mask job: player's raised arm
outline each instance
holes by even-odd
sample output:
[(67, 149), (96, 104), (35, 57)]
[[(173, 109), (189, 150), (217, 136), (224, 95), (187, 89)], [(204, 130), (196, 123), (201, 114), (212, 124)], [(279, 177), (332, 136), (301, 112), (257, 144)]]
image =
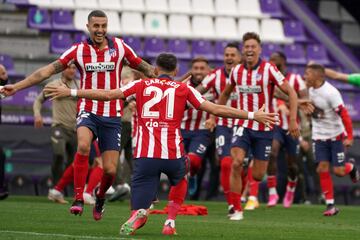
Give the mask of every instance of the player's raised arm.
[(47, 79), (53, 75), (58, 73), (64, 70), (64, 67), (62, 63), (58, 60), (55, 61), (45, 66), (38, 69), (23, 80), (18, 82), (14, 84), (5, 85), (1, 92), (7, 96), (10, 96), (14, 94), (18, 91), (32, 86), (37, 84)]
[(233, 92), (235, 85), (233, 84), (227, 84), (224, 90), (221, 94), (218, 101), (218, 104), (223, 105), (225, 105), (227, 102), (229, 98), (231, 93)]
[(119, 89), (106, 90), (92, 89), (79, 89), (81, 90), (67, 88), (66, 86), (60, 86), (56, 87), (48, 86), (44, 88), (44, 91), (47, 97), (51, 97), (53, 99), (63, 97), (67, 97), (71, 96), (75, 97), (84, 98), (95, 100), (108, 101), (116, 99), (121, 99), (125, 98), (123, 92)]

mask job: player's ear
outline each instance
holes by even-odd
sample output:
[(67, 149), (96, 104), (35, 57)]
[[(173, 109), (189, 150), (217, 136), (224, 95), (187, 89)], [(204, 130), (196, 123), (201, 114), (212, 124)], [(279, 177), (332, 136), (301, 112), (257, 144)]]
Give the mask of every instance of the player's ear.
[(154, 73), (157, 77), (159, 74), (159, 68), (156, 66), (154, 69)]
[(178, 66), (174, 71), (174, 76), (177, 76), (178, 72), (179, 68), (178, 70)]

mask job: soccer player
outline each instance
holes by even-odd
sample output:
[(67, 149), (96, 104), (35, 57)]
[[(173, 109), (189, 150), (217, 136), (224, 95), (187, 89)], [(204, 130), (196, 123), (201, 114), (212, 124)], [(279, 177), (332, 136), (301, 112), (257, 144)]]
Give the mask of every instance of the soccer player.
[[(265, 61), (260, 58), (261, 50), (261, 43), (259, 35), (253, 32), (246, 32), (243, 37), (243, 64), (239, 64), (233, 69), (230, 77), (231, 81), (225, 88), (220, 97), (219, 104), (225, 104), (235, 88), (239, 96), (238, 102), (239, 108), (248, 111), (257, 111), (261, 106), (265, 105), (266, 112), (273, 112), (272, 102), (274, 87), (278, 86), (283, 92), (289, 96), (290, 112), (289, 132), (293, 137), (298, 138), (299, 134), (298, 125), (296, 121), (297, 109), (297, 96), (294, 90), (290, 86), (288, 82), (284, 81), (284, 77), (275, 65)], [(268, 162), (271, 151), (273, 132), (271, 127), (251, 120), (239, 120), (239, 126), (233, 139), (231, 145), (231, 154), (233, 161), (231, 169), (230, 188), (234, 195), (234, 204), (235, 212), (230, 218), (230, 220), (243, 220), (243, 214), (240, 203), (240, 198), (242, 191), (242, 177), (244, 159), (250, 147), (253, 157), (252, 176), (254, 180), (261, 181), (265, 174), (268, 166)]]
[[(287, 208), (292, 206), (294, 195), (297, 183), (298, 170), (297, 163), (297, 158), (299, 147), (299, 140), (293, 137), (288, 134), (289, 126), (289, 117), (287, 104), (283, 101), (276, 99), (274, 102), (274, 107), (279, 114), (280, 121), (280, 125), (274, 127), (274, 133), (268, 169), (267, 172), (268, 176), (267, 181), (269, 192), (269, 198), (267, 206), (272, 207), (276, 205), (279, 198), (276, 189), (277, 184), (276, 179), (277, 167), (276, 165), (279, 154), (281, 148), (284, 147), (285, 151), (285, 158), (287, 163), (288, 175), (288, 180), (285, 195), (283, 199), (283, 206)], [(307, 91), (305, 83), (300, 75), (288, 72), (286, 68), (286, 56), (281, 52), (276, 52), (271, 55), (270, 60), (285, 77), (285, 79), (298, 95), (299, 98), (303, 98), (307, 97)]]
[(178, 211), (184, 200), (187, 190), (187, 180), (186, 176), (188, 165), (184, 150), (183, 141), (180, 130), (181, 121), (187, 104), (191, 104), (196, 109), (208, 112), (218, 116), (234, 118), (255, 119), (263, 124), (274, 123), (276, 114), (265, 113), (262, 108), (256, 112), (248, 112), (225, 106), (216, 105), (204, 99), (199, 92), (185, 83), (172, 81), (177, 72), (177, 58), (171, 54), (163, 53), (158, 56), (156, 62), (156, 72), (158, 72), (158, 78), (140, 80), (135, 81), (120, 89), (114, 90), (81, 90), (69, 89), (65, 87), (49, 88), (47, 90), (51, 96), (56, 97), (75, 95), (92, 99), (109, 100), (127, 97), (136, 94), (138, 118), (138, 129), (137, 144), (134, 156), (134, 169), (131, 187), (131, 202), (132, 216), (121, 226), (120, 234), (132, 234), (137, 229), (144, 225), (147, 218), (147, 210), (151, 204), (159, 183), (160, 173), (166, 173), (172, 186), (170, 193), (168, 208), (169, 214), (163, 228), (163, 234), (170, 235), (176, 234), (175, 225), (175, 219)]
[[(118, 89), (121, 85), (121, 71), (125, 60), (129, 63), (130, 67), (135, 68), (150, 77), (154, 76), (153, 67), (138, 57), (130, 47), (121, 39), (107, 36), (108, 19), (105, 13), (100, 10), (93, 10), (88, 16), (87, 28), (90, 36), (86, 41), (74, 45), (61, 55), (59, 59), (48, 65), (39, 69), (23, 80), (14, 84), (6, 85), (0, 92), (7, 96), (15, 94), (19, 90), (35, 85), (55, 74), (61, 72), (71, 63), (75, 63), (81, 75), (80, 89)], [(93, 139), (98, 138), (100, 150), (102, 154), (104, 173), (99, 190), (96, 195), (96, 203), (92, 213), (95, 220), (100, 220), (104, 211), (105, 193), (113, 182), (119, 157), (121, 125), (121, 101), (118, 99), (110, 101), (103, 101), (91, 100), (79, 98), (78, 103), (77, 135), (78, 141), (78, 145), (77, 152), (74, 159), (74, 187), (75, 195), (73, 204), (70, 209), (71, 214), (82, 214), (83, 210), (83, 192), (88, 171), (88, 158), (90, 149), (90, 145)]]
[[(54, 183), (58, 182), (63, 172), (64, 161), (67, 161), (65, 165), (68, 166), (73, 162), (74, 155), (76, 151), (77, 142), (76, 141), (76, 108), (77, 98), (64, 98), (60, 99), (57, 99), (52, 102), (52, 117), (51, 136), (51, 140), (53, 151), (53, 160), (51, 168), (52, 178)], [(63, 71), (60, 79), (56, 79), (46, 85), (57, 86), (64, 84), (71, 88), (78, 88), (78, 83), (75, 78), (76, 68), (75, 64), (71, 64)], [(34, 127), (39, 128), (43, 127), (43, 119), (41, 113), (42, 105), (47, 99), (42, 91), (35, 100), (33, 104), (34, 120)]]
[(349, 74), (338, 72), (334, 70), (327, 68), (325, 68), (325, 73), (326, 77), (337, 80), (354, 85), (358, 87), (360, 87), (360, 74), (358, 73)]
[[(230, 154), (230, 150), (231, 140), (236, 130), (237, 122), (235, 119), (227, 118), (222, 118), (220, 117), (216, 119), (212, 116), (206, 121), (206, 125), (212, 132), (215, 127), (216, 149), (220, 162), (220, 180), (228, 205), (228, 212), (229, 216), (234, 213), (234, 205), (233, 200), (233, 196), (230, 190), (230, 173), (232, 161)], [(216, 69), (202, 81), (200, 85), (196, 89), (203, 94), (210, 89), (215, 92), (217, 102), (221, 93), (225, 88), (226, 84), (230, 82), (230, 72), (233, 67), (240, 63), (241, 59), (241, 54), (237, 43), (228, 43), (224, 49), (224, 66)], [(235, 90), (231, 94), (230, 101), (227, 102), (227, 105), (237, 108), (237, 104), (238, 96)]]
[(359, 172), (354, 164), (346, 161), (345, 154), (345, 149), (349, 147), (353, 144), (353, 135), (352, 122), (339, 91), (329, 83), (325, 81), (325, 70), (322, 65), (312, 64), (306, 67), (304, 78), (309, 89), (309, 96), (315, 107), (315, 110), (312, 115), (312, 129), (313, 149), (315, 156), (315, 160), (318, 165), (317, 169), (320, 179), (320, 185), (326, 201), (327, 207), (323, 214), (325, 216), (332, 216), (338, 213), (339, 209), (335, 207), (333, 183), (330, 173), (330, 165), (332, 165), (334, 174), (340, 177), (348, 175), (354, 183), (358, 182), (360, 178)]
[[(205, 126), (205, 121), (209, 118), (209, 114), (203, 111), (199, 111), (193, 108), (187, 108), (184, 113), (184, 117), (181, 124), (181, 133), (184, 140), (184, 144), (185, 150), (190, 161), (189, 195), (193, 196), (197, 190), (197, 182), (196, 175), (201, 168), (204, 157), (207, 149), (211, 143), (211, 133)], [(210, 72), (210, 68), (208, 64), (208, 60), (202, 57), (198, 57), (193, 59), (191, 63), (191, 70), (192, 76), (187, 83), (190, 87), (196, 88), (201, 82)], [(214, 99), (214, 95), (211, 91), (203, 95), (206, 100), (213, 101)]]

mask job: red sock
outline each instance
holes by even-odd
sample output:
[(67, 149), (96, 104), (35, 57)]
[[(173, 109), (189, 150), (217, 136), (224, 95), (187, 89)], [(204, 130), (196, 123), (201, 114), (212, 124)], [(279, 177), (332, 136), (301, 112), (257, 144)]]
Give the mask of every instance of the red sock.
[(187, 187), (188, 183), (186, 178), (183, 178), (176, 186), (172, 186), (170, 190), (169, 196), (168, 211), (168, 215), (167, 219), (170, 219), (175, 220), (178, 212), (186, 196), (187, 191)]
[(62, 176), (54, 188), (59, 191), (62, 192), (66, 186), (72, 182), (73, 182), (74, 178), (74, 169), (72, 164), (66, 168)]
[(345, 174), (349, 174), (353, 169), (353, 164), (351, 163), (345, 163)]
[(230, 156), (226, 156), (228, 157), (225, 157), (220, 160), (221, 162), (221, 175), (220, 179), (221, 183), (225, 196), (226, 199), (228, 203), (228, 205), (231, 205), (232, 203), (231, 194), (229, 194), (230, 190), (230, 175), (231, 171), (232, 159)]
[(296, 187), (297, 183), (297, 178), (294, 180), (293, 180), (289, 178), (288, 177), (287, 188), (286, 187), (287, 191), (291, 192), (295, 192)]
[(252, 167), (249, 167), (248, 170), (249, 187), (250, 188), (249, 191), (249, 196), (252, 196), (257, 198), (258, 194), (259, 186), (259, 182), (254, 179), (252, 173)]
[(106, 192), (110, 187), (113, 183), (115, 179), (115, 175), (109, 175), (104, 173), (102, 177), (98, 193), (97, 194), (98, 197), (101, 198), (105, 198), (105, 194)]
[(277, 184), (277, 180), (275, 175), (269, 175), (267, 178), (267, 186), (269, 189), (272, 188), (276, 188)]
[(82, 155), (78, 153), (76, 153), (73, 165), (74, 171), (74, 185), (75, 199), (78, 200), (83, 200), (83, 193), (87, 177), (88, 171), (88, 155)]
[(319, 173), (320, 179), (320, 183), (322, 191), (325, 197), (325, 199), (327, 204), (333, 204), (334, 202), (334, 195), (332, 178), (331, 177), (330, 172), (321, 172)]
[(191, 153), (189, 154), (188, 155), (188, 156), (190, 160), (190, 175), (192, 176), (196, 175), (199, 170), (200, 170), (202, 162), (202, 158), (199, 155)]
[(92, 194), (92, 193), (94, 189), (100, 182), (102, 178), (103, 174), (103, 169), (98, 166), (95, 166), (91, 171), (89, 175), (88, 185), (87, 186), (86, 193)]
[(230, 193), (232, 199), (232, 203), (234, 207), (234, 210), (238, 211), (242, 211), (242, 208), (240, 200), (241, 200), (241, 195), (237, 193), (233, 192)]

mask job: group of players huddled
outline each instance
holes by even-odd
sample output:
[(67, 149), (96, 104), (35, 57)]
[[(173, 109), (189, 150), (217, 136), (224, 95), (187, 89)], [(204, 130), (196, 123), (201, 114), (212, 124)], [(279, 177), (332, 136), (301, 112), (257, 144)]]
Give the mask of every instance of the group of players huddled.
[[(133, 50), (120, 38), (106, 37), (107, 17), (102, 11), (96, 10), (89, 14), (87, 27), (91, 36), (88, 40), (73, 46), (56, 61), (36, 71), (24, 80), (12, 85), (6, 85), (0, 92), (8, 97), (20, 90), (41, 82), (52, 75), (62, 71), (74, 63), (81, 75), (79, 90), (64, 85), (48, 86), (43, 90), (50, 98), (78, 97), (78, 111), (77, 130), (78, 146), (73, 165), (75, 196), (70, 212), (75, 215), (83, 213), (84, 203), (83, 194), (88, 168), (88, 157), (92, 140), (97, 138), (102, 157), (104, 170), (99, 189), (95, 194), (94, 219), (99, 220), (103, 217), (106, 190), (112, 185), (119, 156), (120, 122), (122, 100), (136, 101), (136, 143), (134, 149), (134, 167), (131, 183), (131, 216), (121, 227), (120, 234), (132, 234), (146, 223), (149, 208), (156, 196), (161, 173), (166, 173), (171, 184), (168, 207), (168, 215), (163, 228), (163, 234), (170, 235), (176, 234), (175, 219), (188, 191), (192, 195), (196, 190), (196, 178), (209, 147), (215, 139), (216, 155), (220, 162), (220, 181), (228, 206), (228, 216), (230, 220), (243, 220), (243, 211), (240, 198), (249, 182), (249, 197), (245, 208), (250, 210), (258, 207), (257, 190), (266, 173), (269, 191), (268, 206), (275, 206), (279, 199), (276, 189), (276, 163), (281, 147), (286, 151), (286, 162), (288, 169), (288, 181), (283, 203), (284, 207), (290, 207), (293, 202), (298, 176), (296, 161), (300, 136), (299, 121), (299, 110), (311, 117), (313, 146), (321, 187), (327, 206), (323, 214), (327, 216), (336, 215), (340, 210), (335, 207), (333, 185), (330, 171), (339, 176), (349, 175), (354, 183), (359, 181), (360, 175), (354, 163), (346, 161), (345, 150), (353, 144), (352, 123), (339, 91), (324, 79), (326, 71), (322, 65), (311, 63), (305, 67), (304, 81), (300, 75), (289, 72), (286, 67), (286, 56), (281, 52), (274, 52), (268, 61), (261, 58), (261, 41), (258, 34), (252, 32), (244, 33), (241, 50), (237, 43), (230, 43), (224, 47), (224, 66), (211, 70), (207, 59), (200, 57), (192, 59), (189, 77), (175, 80), (177, 73), (177, 59), (173, 54), (163, 53), (157, 57), (155, 67), (148, 64), (136, 55)], [(144, 74), (144, 78), (122, 86), (121, 71), (125, 61), (131, 67)]]

